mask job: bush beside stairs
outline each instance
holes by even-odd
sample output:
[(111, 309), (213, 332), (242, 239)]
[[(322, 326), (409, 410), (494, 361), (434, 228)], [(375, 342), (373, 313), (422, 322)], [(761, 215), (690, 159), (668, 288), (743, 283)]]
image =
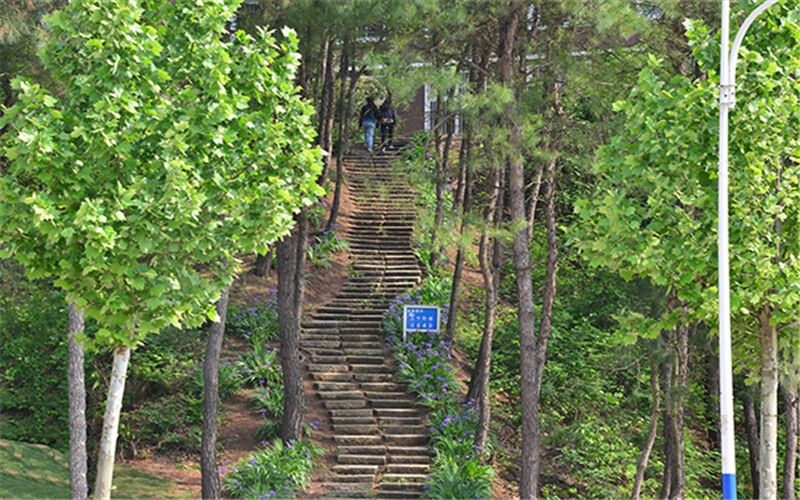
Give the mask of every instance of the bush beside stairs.
[(317, 310), (303, 325), (300, 346), (308, 355), (307, 367), (317, 394), (329, 412), (337, 454), (336, 463), (323, 487), (327, 497), (419, 498), (429, 465), (427, 428), (423, 424), (424, 412), (415, 405), (415, 401), (395, 379), (391, 356), (386, 348), (380, 321), (391, 299), (418, 284), (422, 278), (422, 271), (411, 247), (412, 230), (415, 217), (414, 197), (406, 184), (396, 180), (391, 165), (400, 155), (398, 150), (370, 154), (362, 149), (356, 149), (344, 157), (344, 167), (356, 210), (349, 217), (349, 229), (346, 235), (353, 258), (351, 275), (333, 300)]

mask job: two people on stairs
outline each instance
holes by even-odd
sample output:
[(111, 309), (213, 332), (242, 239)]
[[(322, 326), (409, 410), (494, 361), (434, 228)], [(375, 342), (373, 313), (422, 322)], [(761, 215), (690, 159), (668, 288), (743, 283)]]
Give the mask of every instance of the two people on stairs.
[(380, 125), (381, 135), (382, 150), (387, 147), (393, 149), (392, 144), (396, 119), (395, 109), (391, 103), (391, 95), (383, 101), (379, 109), (375, 104), (373, 97), (366, 97), (366, 103), (361, 109), (359, 118), (364, 134), (365, 145), (368, 151), (372, 151), (373, 147), (376, 125)]

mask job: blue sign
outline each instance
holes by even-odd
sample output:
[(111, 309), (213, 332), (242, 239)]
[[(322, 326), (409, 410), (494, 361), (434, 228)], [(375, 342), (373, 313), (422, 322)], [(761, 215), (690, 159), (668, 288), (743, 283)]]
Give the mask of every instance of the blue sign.
[(427, 331), (437, 333), (440, 331), (440, 315), (438, 306), (413, 305), (405, 305), (403, 319), (403, 340), (405, 341), (408, 332), (419, 331)]

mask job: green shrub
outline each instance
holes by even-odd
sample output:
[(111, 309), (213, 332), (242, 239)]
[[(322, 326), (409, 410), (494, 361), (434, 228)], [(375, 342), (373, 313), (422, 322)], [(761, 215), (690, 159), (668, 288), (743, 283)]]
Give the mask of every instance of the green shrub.
[[(68, 450), (69, 434), (68, 424), (67, 357), (67, 306), (64, 293), (44, 280), (31, 281), (25, 278), (22, 268), (11, 261), (0, 259), (0, 351), (0, 438), (47, 445), (62, 451)], [(86, 353), (85, 365), (88, 372), (94, 357), (93, 353)], [(90, 332), (94, 324), (87, 321), (86, 330)]]
[(120, 419), (119, 440), (121, 451), (135, 455), (138, 449), (145, 447), (151, 447), (159, 451), (185, 451), (194, 452), (199, 451), (201, 440), (203, 413), (202, 398), (190, 393), (180, 392), (149, 401), (132, 410), (122, 412)]
[(491, 483), (495, 475), (491, 465), (481, 465), (479, 458), (466, 460), (447, 457), (436, 460), (435, 466), (421, 498), (434, 499), (482, 499), (491, 497)]
[(277, 439), (271, 444), (267, 443), (263, 449), (252, 454), (230, 467), (223, 467), (221, 471), (226, 489), (233, 498), (293, 498), (297, 491), (306, 487), (314, 466), (314, 459), (322, 454), (324, 450), (305, 441), (284, 443)]
[[(243, 388), (241, 367), (237, 364), (229, 361), (223, 361), (219, 363), (218, 372), (218, 392), (220, 401), (227, 400)], [(204, 389), (204, 378), (203, 363), (198, 368), (190, 372), (189, 391), (193, 394), (200, 397), (201, 402)]]

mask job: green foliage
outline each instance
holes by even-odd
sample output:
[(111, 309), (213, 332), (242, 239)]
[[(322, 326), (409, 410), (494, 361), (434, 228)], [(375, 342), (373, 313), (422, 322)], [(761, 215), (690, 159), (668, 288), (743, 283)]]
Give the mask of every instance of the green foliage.
[(496, 475), (491, 465), (482, 465), (478, 459), (464, 460), (449, 457), (437, 460), (436, 468), (432, 474), (422, 497), (428, 499), (486, 499), (491, 498), (491, 484)]
[(221, 471), (225, 488), (233, 498), (293, 498), (296, 492), (306, 487), (314, 466), (314, 459), (322, 455), (325, 450), (305, 441), (292, 441), (285, 443), (276, 439), (272, 444), (267, 443), (263, 449), (252, 454), (231, 467), (223, 467)]
[(141, 448), (148, 447), (161, 452), (196, 452), (200, 449), (203, 413), (202, 393), (179, 392), (148, 401), (129, 411), (122, 411), (120, 419), (119, 442), (121, 451), (135, 455)]
[[(69, 433), (66, 408), (68, 404), (66, 368), (67, 348), (67, 309), (63, 293), (44, 280), (30, 281), (24, 277), (21, 267), (8, 260), (0, 258), (0, 346), (0, 438), (44, 444), (63, 451), (68, 448)], [(89, 368), (94, 358), (89, 353), (84, 361)]]
[(65, 99), (57, 99), (37, 85), (16, 79), (19, 102), (0, 119), (0, 126), (11, 125), (0, 148), (10, 161), (0, 180), (0, 233), (6, 245), (1, 254), (17, 259), (31, 276), (51, 275), (87, 315), (103, 321), (95, 340), (103, 344), (136, 346), (146, 334), (169, 325), (197, 325), (215, 316), (213, 304), (238, 268), (237, 251), (265, 251), (266, 245), (288, 230), (296, 207), (310, 204), (320, 191), (314, 181), (320, 170), (318, 150), (312, 148), (311, 108), (300, 99), (292, 78), (299, 62), (296, 37), (286, 30), (280, 43), (264, 31), (257, 39), (240, 32), (230, 35), (224, 31), (239, 2), (213, 1), (198, 9), (195, 3), (74, 0), (69, 8), (46, 18), (53, 37), (40, 52), (44, 64), (66, 88)]
[[(243, 387), (242, 378), (242, 367), (237, 363), (229, 361), (220, 361), (218, 367), (218, 391), (220, 402), (229, 399)], [(202, 362), (199, 367), (191, 372), (188, 388), (191, 393), (199, 396), (202, 401), (204, 388), (204, 373)]]

